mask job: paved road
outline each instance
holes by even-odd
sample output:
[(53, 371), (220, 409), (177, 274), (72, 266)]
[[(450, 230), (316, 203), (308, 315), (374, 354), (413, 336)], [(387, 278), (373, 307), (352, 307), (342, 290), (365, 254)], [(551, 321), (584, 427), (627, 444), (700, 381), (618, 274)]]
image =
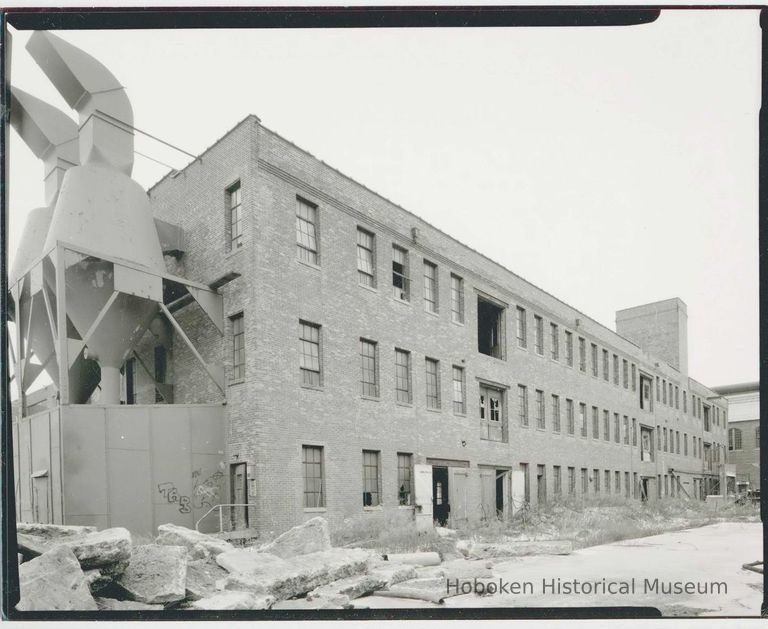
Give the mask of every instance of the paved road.
[[(743, 564), (762, 559), (762, 532), (760, 523), (729, 522), (582, 549), (567, 556), (544, 556), (526, 557), (496, 563), (493, 570), (497, 584), (499, 578), (508, 583), (518, 582), (525, 593), (484, 596), (470, 594), (451, 597), (445, 600), (445, 607), (588, 606), (639, 605), (657, 607), (665, 615), (717, 615), (758, 616), (762, 597), (762, 575), (742, 569)], [(553, 593), (551, 588), (545, 592), (542, 584), (559, 578), (562, 585), (576, 580), (596, 583), (596, 592), (579, 594)], [(398, 607), (433, 606), (426, 603), (373, 596), (361, 599), (359, 603), (368, 607)], [(662, 582), (693, 583), (695, 590), (666, 593), (662, 592)], [(634, 593), (618, 593), (620, 583), (632, 584), (634, 578)], [(658, 587), (653, 587), (654, 579), (658, 579)]]

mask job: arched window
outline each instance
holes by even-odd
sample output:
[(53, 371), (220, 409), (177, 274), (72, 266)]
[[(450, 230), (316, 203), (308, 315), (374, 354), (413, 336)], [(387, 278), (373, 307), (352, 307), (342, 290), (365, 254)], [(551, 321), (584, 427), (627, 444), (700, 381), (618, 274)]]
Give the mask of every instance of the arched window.
[(728, 439), (729, 451), (738, 450), (742, 450), (742, 431), (737, 428), (730, 428), (728, 432)]

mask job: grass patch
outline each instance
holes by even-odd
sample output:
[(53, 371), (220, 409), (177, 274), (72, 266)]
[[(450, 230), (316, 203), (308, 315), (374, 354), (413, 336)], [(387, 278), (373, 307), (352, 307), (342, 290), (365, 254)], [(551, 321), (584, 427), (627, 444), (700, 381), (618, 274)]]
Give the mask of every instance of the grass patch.
[(380, 512), (368, 514), (363, 517), (346, 519), (340, 526), (331, 529), (332, 546), (374, 548), (384, 553), (431, 551), (440, 552), (453, 544), (439, 537), (434, 529), (417, 530), (411, 510), (405, 510), (396, 512)]

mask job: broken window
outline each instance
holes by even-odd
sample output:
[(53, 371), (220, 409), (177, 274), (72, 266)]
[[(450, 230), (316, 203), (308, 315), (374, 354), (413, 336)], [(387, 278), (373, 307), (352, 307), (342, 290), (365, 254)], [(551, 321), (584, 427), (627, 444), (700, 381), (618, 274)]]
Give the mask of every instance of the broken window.
[(370, 507), (381, 505), (379, 476), (380, 477), (380, 455), (379, 451), (363, 450), (363, 507)]
[(425, 358), (426, 376), (426, 402), (427, 408), (434, 409), (439, 409), (441, 405), (440, 392), (439, 361), (429, 358)]
[(378, 384), (377, 343), (372, 341), (361, 338), (360, 343), (361, 369), (361, 392), (363, 396), (372, 397), (378, 397), (379, 393)]
[(557, 324), (551, 322), (550, 326), (551, 348), (551, 358), (554, 360), (559, 360), (559, 329)]
[(495, 441), (504, 441), (505, 435), (504, 424), (505, 422), (503, 404), (503, 399), (504, 391), (487, 385), (480, 385), (480, 409), (481, 439)]
[(298, 259), (316, 265), (319, 259), (318, 252), (317, 225), (317, 206), (298, 197), (297, 198), (296, 230)]
[(456, 323), (464, 323), (464, 294), (463, 279), (459, 276), (451, 273), (451, 296), (452, 320)]
[(242, 247), (242, 222), (241, 199), (240, 183), (239, 181), (226, 190), (228, 215), (229, 249), (233, 250)]
[(300, 369), (303, 385), (317, 387), (321, 385), (320, 337), (320, 326), (307, 322), (299, 321), (300, 345)]
[(411, 373), (410, 352), (399, 349), (395, 349), (395, 379), (396, 399), (398, 402), (410, 404), (412, 400)]
[(438, 273), (436, 265), (424, 259), (424, 301), (426, 311), (433, 313), (438, 313)]
[(466, 413), (466, 386), (465, 381), (464, 368), (454, 365), (452, 369), (453, 391), (453, 410), (454, 414), (463, 415)]
[(231, 316), (232, 348), (232, 377), (233, 381), (239, 381), (244, 379), (245, 367), (244, 319), (243, 312)]
[(522, 348), (527, 348), (527, 314), (525, 309), (518, 306), (516, 310), (516, 331), (518, 346)]
[(412, 504), (412, 454), (406, 453), (397, 453), (398, 467), (398, 503), (402, 506), (407, 506)]
[(357, 232), (357, 258), (358, 278), (360, 285), (371, 287), (375, 287), (375, 277), (374, 234), (358, 227)]
[(410, 298), (410, 281), (408, 277), (408, 251), (396, 245), (393, 245), (392, 274), (393, 296), (397, 299), (408, 302)]
[(308, 446), (304, 445), (302, 449), (303, 484), (304, 484), (303, 501), (304, 508), (321, 508), (325, 507), (325, 499), (323, 469), (323, 447), (319, 446)]
[(489, 356), (502, 359), (504, 358), (504, 344), (503, 340), (504, 320), (504, 308), (478, 296), (478, 351)]
[(560, 400), (559, 396), (552, 394), (552, 412), (553, 428), (554, 432), (560, 432), (561, 428), (560, 405)]

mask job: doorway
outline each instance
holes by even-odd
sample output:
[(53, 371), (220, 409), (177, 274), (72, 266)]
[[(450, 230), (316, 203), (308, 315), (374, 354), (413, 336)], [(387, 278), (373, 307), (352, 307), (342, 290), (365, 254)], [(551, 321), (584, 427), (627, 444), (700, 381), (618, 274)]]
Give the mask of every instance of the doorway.
[(504, 515), (504, 480), (506, 476), (506, 470), (496, 470), (495, 497), (496, 515), (498, 519), (503, 519)]
[(436, 523), (440, 526), (445, 526), (447, 522), (450, 512), (448, 476), (448, 467), (433, 466), (432, 471), (433, 493), (433, 517)]
[(641, 502), (647, 502), (649, 495), (649, 478), (641, 478), (640, 485), (640, 496)]
[[(248, 492), (247, 491), (247, 472), (246, 463), (234, 463), (230, 465), (230, 503), (237, 505), (247, 505)], [(230, 522), (232, 530), (249, 527), (249, 515), (247, 506), (237, 506), (235, 507), (230, 507)]]

